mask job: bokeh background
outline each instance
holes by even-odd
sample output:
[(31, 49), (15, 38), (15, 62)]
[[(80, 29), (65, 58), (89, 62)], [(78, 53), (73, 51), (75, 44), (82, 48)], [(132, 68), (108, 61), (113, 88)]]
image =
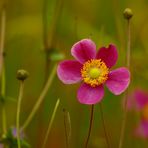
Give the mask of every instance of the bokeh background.
[[(148, 0), (72, 0), (0, 0), (0, 11), (5, 3), (6, 7), (6, 26), (5, 49), (6, 55), (5, 59), (6, 73), (6, 95), (14, 99), (16, 101), (6, 100), (8, 127), (14, 126), (15, 124), (17, 97), (18, 97), (19, 83), (16, 77), (16, 71), (21, 68), (25, 69), (31, 74), (25, 84), (25, 92), (22, 104), (21, 115), (21, 124), (23, 124), (40, 94), (46, 78), (45, 71), (46, 64), (45, 43), (46, 41), (51, 52), (49, 66), (49, 74), (55, 62), (57, 62), (55, 56), (64, 56), (65, 59), (71, 59), (70, 50), (72, 45), (79, 40), (85, 38), (90, 38), (95, 41), (97, 47), (106, 46), (110, 43), (117, 44), (119, 55), (118, 63), (114, 68), (121, 66), (125, 66), (126, 56), (126, 41), (127, 37), (126, 33), (127, 23), (123, 16), (123, 12), (126, 7), (130, 7), (133, 11), (134, 15), (131, 22), (131, 34), (132, 39), (131, 44), (131, 67), (132, 79), (129, 90), (131, 91), (138, 87), (148, 90), (148, 62), (147, 58), (148, 54)], [(60, 106), (58, 109), (48, 140), (47, 147), (56, 148), (65, 148), (64, 120), (63, 107), (70, 113), (72, 134), (70, 144), (70, 148), (79, 148), (84, 147), (84, 143), (88, 132), (90, 106), (80, 104), (77, 100), (76, 96), (79, 85), (65, 85), (60, 82), (56, 75), (54, 80), (42, 105), (36, 116), (28, 127), (25, 132), (28, 140), (32, 148), (40, 148), (42, 144), (53, 109), (57, 99), (60, 98)], [(111, 139), (112, 148), (114, 148), (118, 146), (119, 137), (123, 112), (122, 107), (123, 95), (117, 96), (112, 95), (106, 88), (105, 92), (105, 96), (102, 102), (107, 129), (110, 135)], [(127, 123), (124, 143), (124, 147), (135, 148), (146, 148), (148, 144), (146, 140), (134, 136), (133, 131), (139, 121), (139, 116), (134, 113), (129, 113)], [(95, 114), (93, 128), (89, 148), (106, 148), (106, 144), (99, 109), (98, 103), (95, 107)]]

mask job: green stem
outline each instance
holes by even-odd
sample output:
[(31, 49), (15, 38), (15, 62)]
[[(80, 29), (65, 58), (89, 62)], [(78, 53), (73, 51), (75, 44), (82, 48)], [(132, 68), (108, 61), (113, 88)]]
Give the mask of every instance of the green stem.
[[(119, 142), (119, 148), (122, 148), (123, 147), (123, 143), (125, 132), (126, 123), (127, 117), (127, 109), (128, 95), (128, 88), (126, 92), (125, 93), (124, 101), (125, 100), (124, 108), (124, 112), (121, 126), (121, 130)], [(130, 31), (131, 33), (130, 28), (130, 19), (128, 19), (127, 22), (127, 50), (126, 59), (127, 59), (126, 63), (128, 68), (130, 69), (130, 60), (131, 46), (131, 38)]]
[(88, 134), (85, 145), (85, 148), (89, 147), (88, 146), (89, 141), (91, 133), (93, 121), (94, 109), (94, 105), (91, 105), (91, 109), (90, 118), (90, 122), (89, 127)]
[(2, 77), (1, 84), (1, 88), (2, 102), (3, 103), (2, 108), (2, 123), (3, 133), (6, 134), (7, 128), (7, 121), (6, 114), (5, 101), (5, 87), (6, 89), (5, 84), (6, 86), (5, 79), (5, 70), (3, 66)]
[(54, 66), (50, 76), (49, 77), (43, 89), (43, 90), (40, 95), (31, 112), (28, 117), (24, 123), (22, 127), (22, 131), (23, 130), (29, 125), (36, 113), (40, 107), (40, 106), (44, 99), (51, 85), (55, 75), (56, 71), (57, 64), (54, 65), (56, 66)]
[(18, 148), (21, 148), (20, 137), (20, 114), (21, 104), (23, 96), (24, 86), (24, 81), (20, 81), (20, 87), (18, 100), (17, 109), (16, 121), (17, 135), (17, 142)]
[(2, 124), (3, 134), (5, 135), (7, 131), (7, 127), (6, 120), (7, 122), (6, 117), (6, 112), (5, 105), (2, 105)]
[(47, 10), (48, 6), (48, 0), (44, 0), (43, 3), (43, 7), (42, 12), (43, 10), (42, 14), (42, 18), (43, 32), (43, 42), (45, 52), (47, 49), (45, 48), (48, 48), (48, 21), (46, 20), (48, 20), (47, 16), (48, 12), (47, 14), (48, 10), (47, 12), (48, 8)]
[(6, 86), (4, 85), (6, 85), (5, 80), (5, 74), (4, 59), (4, 51), (5, 35), (5, 31), (6, 21), (6, 17), (5, 8), (3, 8), (1, 18), (1, 27), (0, 42), (0, 61), (1, 59), (0, 64), (1, 62), (0, 68), (1, 84), (1, 89), (2, 103), (3, 103), (2, 106), (2, 122), (3, 134), (6, 134), (7, 128), (6, 112), (5, 105), (5, 95), (6, 89), (5, 91)]
[(108, 148), (110, 148), (109, 138), (106, 127), (105, 122), (103, 111), (102, 104), (100, 102), (99, 106), (100, 104), (100, 110), (101, 118), (103, 126), (105, 137), (107, 145)]
[(130, 20), (128, 20), (127, 23), (127, 38), (128, 36), (127, 41), (127, 66), (130, 70), (130, 60), (131, 46), (131, 37), (130, 24)]
[(3, 58), (4, 50), (5, 37), (5, 33), (6, 21), (6, 17), (5, 8), (3, 8), (1, 18), (1, 31), (0, 38), (1, 36), (0, 41), (0, 53), (2, 58)]
[(43, 3), (42, 18), (43, 32), (43, 43), (45, 55), (45, 75), (44, 84), (46, 83), (49, 73), (49, 67), (50, 63), (49, 56), (49, 49), (48, 34), (48, 0), (44, 0)]
[(58, 99), (54, 108), (51, 118), (50, 122), (49, 122), (47, 131), (43, 142), (42, 148), (45, 148), (47, 140), (48, 140), (49, 133), (50, 133), (53, 122), (58, 108), (60, 101), (60, 99)]

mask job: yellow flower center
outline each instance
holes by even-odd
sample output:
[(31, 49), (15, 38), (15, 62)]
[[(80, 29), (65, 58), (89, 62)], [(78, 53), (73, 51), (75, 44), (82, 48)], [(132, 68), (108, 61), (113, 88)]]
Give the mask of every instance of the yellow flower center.
[(148, 120), (148, 104), (146, 104), (142, 110), (142, 115), (144, 118), (144, 119)]
[(89, 86), (95, 87), (99, 85), (104, 83), (108, 78), (109, 69), (107, 68), (106, 64), (102, 61), (100, 60), (102, 59), (94, 59), (90, 60), (84, 63), (83, 66), (81, 70), (81, 74), (82, 78), (85, 83), (91, 85)]

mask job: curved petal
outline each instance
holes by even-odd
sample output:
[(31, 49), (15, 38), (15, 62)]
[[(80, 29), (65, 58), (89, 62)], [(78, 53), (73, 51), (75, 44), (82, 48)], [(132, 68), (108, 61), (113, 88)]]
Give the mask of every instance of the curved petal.
[(62, 62), (58, 65), (57, 72), (57, 74), (59, 78), (63, 83), (68, 84), (73, 84), (79, 82), (81, 80), (81, 76), (80, 71), (82, 67), (82, 63), (81, 65), (78, 61), (74, 60), (66, 60)]
[(118, 58), (118, 55), (116, 46), (112, 44), (110, 44), (108, 48), (104, 47), (100, 48), (97, 54), (96, 58), (98, 59), (102, 59), (102, 62), (103, 60), (106, 64), (108, 68), (110, 68), (115, 65)]
[(136, 103), (137, 108), (141, 109), (142, 108), (147, 104), (148, 104), (148, 94), (145, 94), (147, 93), (139, 89), (137, 89), (134, 94), (134, 96)]
[(88, 105), (92, 104), (95, 104), (101, 101), (104, 95), (104, 89), (102, 85), (101, 85), (97, 87), (92, 87), (84, 83), (80, 86), (80, 87), (78, 91), (78, 92), (77, 96), (80, 103), (85, 104), (90, 104)]
[(118, 95), (125, 91), (129, 84), (130, 80), (130, 73), (127, 68), (121, 67), (123, 68), (119, 68), (110, 72), (108, 78), (107, 82), (106, 80), (106, 85), (111, 92), (116, 95)]
[(72, 50), (71, 48), (71, 53), (73, 57), (79, 61), (81, 63), (83, 63), (91, 59), (94, 59), (96, 56), (96, 46), (94, 42), (92, 40), (88, 39), (84, 39), (80, 41), (73, 45)]

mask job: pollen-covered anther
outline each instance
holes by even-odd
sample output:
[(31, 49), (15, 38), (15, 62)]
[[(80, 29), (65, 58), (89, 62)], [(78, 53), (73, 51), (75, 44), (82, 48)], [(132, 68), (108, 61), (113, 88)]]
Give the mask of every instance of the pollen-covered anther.
[(91, 85), (89, 86), (95, 87), (100, 85), (104, 83), (108, 78), (109, 69), (107, 68), (106, 64), (102, 61), (100, 60), (102, 59), (94, 59), (90, 60), (84, 63), (82, 68), (81, 70), (81, 74), (82, 78), (85, 83)]

